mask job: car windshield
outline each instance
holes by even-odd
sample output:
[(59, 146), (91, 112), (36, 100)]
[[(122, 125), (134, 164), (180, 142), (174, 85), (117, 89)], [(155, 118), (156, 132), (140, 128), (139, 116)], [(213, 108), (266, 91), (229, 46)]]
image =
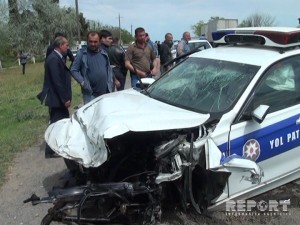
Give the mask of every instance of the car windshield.
[(179, 64), (154, 83), (147, 89), (147, 93), (153, 98), (167, 103), (173, 105), (190, 110), (203, 113), (221, 113), (230, 110), (234, 105), (237, 100), (259, 69), (258, 66), (219, 60), (200, 58), (195, 58), (191, 57)]

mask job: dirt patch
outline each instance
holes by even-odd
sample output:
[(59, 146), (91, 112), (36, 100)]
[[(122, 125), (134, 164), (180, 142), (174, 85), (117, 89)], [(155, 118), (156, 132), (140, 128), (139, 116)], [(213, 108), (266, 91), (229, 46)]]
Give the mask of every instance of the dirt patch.
[(0, 193), (1, 198), (0, 211), (0, 220), (1, 225), (35, 225), (40, 223), (44, 215), (46, 215), (48, 208), (52, 206), (48, 204), (41, 204), (33, 207), (30, 203), (24, 204), (23, 201), (31, 196), (31, 194), (35, 193), (39, 196), (46, 196), (47, 192), (52, 189), (53, 186), (58, 186), (62, 185), (67, 171), (62, 158), (44, 159), (44, 150), (45, 146), (41, 140), (41, 142), (25, 151), (18, 153), (12, 165), (9, 170), (8, 176), (8, 180), (2, 187)]
[[(39, 225), (43, 217), (47, 214), (47, 210), (53, 205), (49, 204), (40, 204), (34, 207), (29, 203), (25, 204), (22, 202), (34, 193), (41, 197), (46, 196), (48, 191), (54, 186), (62, 186), (68, 178), (68, 174), (64, 162), (62, 158), (44, 159), (44, 146), (43, 141), (22, 152), (17, 155), (9, 171), (8, 180), (2, 187), (0, 191), (1, 200), (0, 209), (0, 225)], [(217, 212), (211, 213), (206, 216), (202, 216), (194, 213), (185, 214), (178, 209), (170, 211), (163, 212), (161, 224), (168, 225), (173, 225), (220, 224), (231, 224), (235, 225), (242, 224), (290, 224), (288, 225), (300, 224), (300, 181), (298, 180), (256, 197), (255, 200), (280, 199), (291, 198), (291, 205), (288, 211), (288, 215), (232, 215), (228, 215), (224, 212)], [(57, 225), (62, 223), (53, 222), (52, 225)]]

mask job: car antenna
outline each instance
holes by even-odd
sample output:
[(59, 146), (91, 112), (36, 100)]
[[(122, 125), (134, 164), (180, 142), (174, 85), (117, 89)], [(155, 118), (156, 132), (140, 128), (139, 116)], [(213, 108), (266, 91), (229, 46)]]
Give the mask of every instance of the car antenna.
[(122, 50), (130, 62), (133, 68), (135, 73), (137, 76), (139, 83), (140, 81), (141, 90), (144, 90), (145, 88), (144, 84), (142, 83), (140, 75), (138, 74), (136, 68), (133, 63), (132, 61), (128, 56), (128, 55), (122, 45), (120, 45), (121, 50)]

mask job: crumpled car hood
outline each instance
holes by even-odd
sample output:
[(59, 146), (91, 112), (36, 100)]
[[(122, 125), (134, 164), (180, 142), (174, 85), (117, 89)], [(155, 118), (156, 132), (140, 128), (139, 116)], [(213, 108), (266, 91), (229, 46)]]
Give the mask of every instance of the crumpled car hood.
[(183, 128), (189, 128), (198, 126), (202, 124), (209, 118), (209, 114), (200, 114), (172, 106), (161, 102), (144, 95), (132, 89), (101, 96), (80, 108), (74, 113), (70, 119), (64, 119), (50, 125), (47, 129), (45, 135), (45, 140), (53, 150), (62, 156), (76, 161), (87, 167), (97, 167), (107, 160), (107, 150), (104, 139), (109, 139), (125, 133), (129, 131), (133, 131), (137, 132), (148, 131), (169, 130)]

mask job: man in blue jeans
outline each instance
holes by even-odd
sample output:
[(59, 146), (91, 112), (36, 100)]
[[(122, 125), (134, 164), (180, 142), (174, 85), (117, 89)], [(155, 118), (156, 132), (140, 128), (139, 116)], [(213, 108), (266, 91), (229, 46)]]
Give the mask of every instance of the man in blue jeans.
[(146, 34), (144, 28), (139, 27), (135, 29), (135, 39), (136, 39), (134, 43), (128, 47), (125, 61), (125, 65), (127, 69), (129, 69), (131, 77), (131, 85), (134, 89), (135, 88), (138, 81), (138, 76), (141, 78), (151, 77), (157, 74), (158, 70), (158, 60), (153, 50), (146, 42)]

